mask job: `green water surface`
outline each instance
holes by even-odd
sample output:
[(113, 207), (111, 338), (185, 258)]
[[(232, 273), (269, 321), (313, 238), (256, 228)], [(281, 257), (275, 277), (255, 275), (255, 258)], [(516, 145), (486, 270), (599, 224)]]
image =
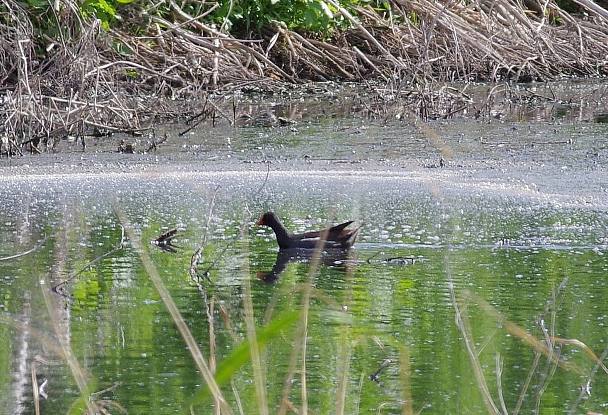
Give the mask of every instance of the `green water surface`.
[[(60, 163), (48, 155), (48, 168), (32, 172), (25, 166), (2, 165), (0, 196), (0, 414), (36, 414), (33, 377), (47, 395), (39, 399), (39, 414), (83, 413), (83, 397), (112, 414), (210, 414), (218, 407), (149, 270), (158, 274), (212, 372), (231, 413), (398, 414), (576, 413), (603, 412), (608, 400), (608, 374), (596, 365), (608, 350), (606, 320), (608, 313), (608, 202), (604, 126), (572, 123), (558, 127), (542, 122), (528, 124), (438, 123), (423, 128), (410, 124), (353, 119), (346, 126), (333, 119), (276, 130), (244, 129), (202, 133), (197, 145), (215, 148), (207, 153), (194, 151), (195, 135), (184, 140), (186, 151), (133, 156), (88, 153), (68, 156)], [(322, 255), (319, 264), (301, 256), (277, 265), (278, 250), (271, 230), (253, 225), (266, 210), (274, 210), (292, 231), (305, 231), (348, 220), (363, 225), (355, 249), (347, 256)], [(164, 252), (148, 242), (171, 228), (178, 228), (176, 253)], [(191, 257), (204, 244), (195, 282), (190, 275)], [(233, 136), (228, 147), (222, 134)], [(250, 303), (254, 317), (247, 318)], [(256, 341), (257, 351), (247, 345)]]

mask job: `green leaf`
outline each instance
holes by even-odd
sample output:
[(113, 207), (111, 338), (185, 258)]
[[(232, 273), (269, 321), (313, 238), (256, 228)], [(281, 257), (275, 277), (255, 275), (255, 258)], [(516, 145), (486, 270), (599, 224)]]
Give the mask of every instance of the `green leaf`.
[(97, 3), (99, 9), (104, 11), (105, 12), (109, 15), (113, 17), (115, 16), (115, 11), (114, 7), (104, 0), (96, 0), (99, 2)]
[(306, 27), (312, 27), (310, 28), (316, 27), (319, 23), (319, 19), (317, 14), (313, 9), (309, 9), (305, 12), (304, 23)]
[[(232, 375), (251, 360), (249, 343), (250, 339), (246, 339), (233, 349), (229, 356), (222, 361), (218, 366), (215, 376), (218, 386), (221, 386), (229, 381)], [(266, 346), (270, 340), (280, 337), (284, 329), (294, 327), (301, 315), (301, 311), (298, 310), (287, 313), (279, 317), (275, 318), (265, 327), (257, 328), (257, 342), (260, 350)], [(193, 398), (191, 402), (183, 406), (188, 408), (193, 404), (201, 403), (210, 396), (209, 388), (203, 386)]]

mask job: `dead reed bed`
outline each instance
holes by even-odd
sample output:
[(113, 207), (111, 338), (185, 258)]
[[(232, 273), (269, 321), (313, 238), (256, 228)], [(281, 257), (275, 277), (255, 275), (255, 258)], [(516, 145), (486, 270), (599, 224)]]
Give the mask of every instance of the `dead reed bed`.
[(598, 4), (585, 0), (576, 0), (581, 12), (577, 15), (568, 13), (551, 0), (545, 2), (508, 0), (448, 1), (424, 0), (413, 2), (392, 0), (388, 9), (381, 11), (368, 7), (347, 10), (335, 0), (328, 0), (335, 16), (349, 21), (349, 27), (325, 37), (297, 32), (280, 22), (274, 22), (253, 38), (240, 39), (204, 20), (205, 16), (192, 16), (186, 12), (188, 2), (168, 2), (172, 14), (161, 13), (151, 2), (124, 14), (121, 26), (110, 30), (103, 29), (98, 20), (84, 19), (75, 1), (54, 2), (48, 15), (61, 30), (55, 35), (36, 36), (29, 16), (16, 0), (6, 0), (5, 7), (7, 11), (0, 22), (0, 154), (19, 154), (27, 143), (32, 153), (52, 149), (58, 140), (70, 137), (80, 139), (85, 147), (85, 136), (101, 136), (115, 132), (143, 134), (163, 120), (192, 114), (201, 99), (217, 98), (218, 102), (234, 91), (280, 91), (284, 83), (302, 83), (312, 81), (378, 81), (400, 91), (427, 91), (444, 82), (478, 80), (497, 81), (553, 80), (568, 76), (594, 76), (606, 74), (608, 50), (608, 12)]

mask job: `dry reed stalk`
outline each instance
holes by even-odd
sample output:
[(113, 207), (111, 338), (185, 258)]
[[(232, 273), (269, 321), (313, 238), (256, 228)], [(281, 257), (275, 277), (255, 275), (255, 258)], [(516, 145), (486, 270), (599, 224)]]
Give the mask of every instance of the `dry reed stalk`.
[[(245, 274), (242, 279), (243, 289), (243, 295), (244, 317), (246, 325), (247, 338), (249, 341), (249, 345), (251, 362), (254, 378), (254, 382), (256, 390), (256, 397), (258, 401), (258, 414), (265, 415), (269, 414), (266, 389), (266, 377), (261, 364), (260, 351), (258, 345), (255, 327), (253, 306), (252, 301), (252, 295), (249, 275)], [(249, 265), (247, 259), (241, 268), (245, 271), (249, 269)], [(246, 223), (244, 223), (243, 235), (247, 235), (246, 228)]]
[(548, 344), (539, 340), (527, 331), (509, 320), (501, 313), (489, 304), (486, 300), (475, 294), (465, 290), (461, 294), (461, 300), (464, 304), (470, 299), (474, 301), (486, 314), (505, 327), (507, 331), (547, 357), (548, 361), (555, 363), (567, 370), (573, 371), (578, 374), (583, 374), (582, 369), (571, 363), (561, 359), (555, 353), (551, 346), (552, 342)]
[(362, 33), (364, 37), (380, 51), (381, 55), (394, 65), (399, 66), (401, 63), (386, 49), (384, 47), (378, 39), (374, 36), (356, 19), (345, 9), (340, 6), (339, 2), (332, 0), (328, 0), (328, 3), (335, 7), (339, 12), (341, 14), (348, 19), (355, 28)]
[(400, 374), (403, 386), (403, 406), (402, 415), (414, 415), (412, 392), (411, 391), (412, 385), (412, 381), (410, 361), (410, 355), (409, 350), (407, 346), (401, 346), (400, 353)]
[[(566, 285), (568, 282), (568, 278), (566, 276), (552, 294), (550, 299), (538, 319), (538, 324), (542, 331), (545, 338), (546, 343), (553, 346), (556, 344), (566, 344), (579, 347), (595, 362), (597, 366), (601, 367), (604, 372), (608, 375), (608, 369), (586, 344), (579, 340), (575, 339), (563, 339), (555, 336), (555, 314), (557, 308), (556, 303), (562, 292), (566, 289)], [(545, 325), (545, 317), (549, 311), (551, 310), (551, 332), (550, 334)]]
[[(580, 393), (568, 412), (568, 415), (576, 413), (577, 408), (581, 401), (590, 395), (590, 386), (592, 381), (600, 367), (600, 366), (597, 362), (596, 364), (589, 374), (584, 385), (581, 389)], [(607, 345), (599, 359), (600, 363), (608, 357), (608, 345)]]
[[(348, 394), (350, 364), (356, 342), (351, 340), (352, 334), (352, 329), (350, 325), (344, 325), (340, 337), (341, 341), (337, 343), (338, 351), (336, 373), (338, 376), (338, 382), (335, 401), (336, 405), (334, 413), (338, 415), (346, 413), (346, 398)], [(347, 266), (346, 273), (346, 280), (349, 286), (343, 292), (342, 305), (335, 303), (333, 308), (342, 313), (346, 313), (350, 308), (352, 304), (354, 293), (354, 281), (355, 267), (351, 266)], [(352, 252), (349, 253), (348, 261), (352, 260)], [(330, 303), (334, 300), (329, 297), (326, 302)]]
[(204, 357), (198, 345), (161, 278), (148, 253), (144, 248), (140, 238), (135, 232), (129, 220), (124, 212), (115, 205), (118, 217), (128, 236), (132, 244), (135, 251), (139, 256), (154, 286), (177, 327), (206, 383), (214, 400), (217, 404), (218, 411), (222, 414), (227, 414), (231, 412), (230, 408), (214, 378)]
[[(300, 356), (302, 356), (302, 360), (306, 360), (303, 353), (305, 351), (303, 338), (306, 334), (305, 327), (306, 322), (304, 314), (304, 310), (302, 310), (302, 317), (296, 329), (296, 332), (294, 340), (294, 346), (290, 355), (289, 363), (287, 369), (287, 375), (284, 381), (280, 401), (280, 405), (277, 414), (284, 415), (290, 410), (301, 413), (303, 412), (302, 408), (298, 409), (294, 408), (292, 403), (289, 398), (289, 396), (293, 383), (293, 378), (295, 377), (297, 361)], [(303, 383), (302, 388), (305, 387)]]
[(31, 374), (32, 386), (34, 403), (35, 415), (40, 415), (40, 403), (39, 401), (40, 397), (40, 393), (39, 386), (37, 380), (37, 376), (35, 366), (33, 363), (31, 366)]
[[(423, 89), (430, 83), (476, 78), (491, 80), (551, 80), (567, 75), (598, 75), (607, 72), (606, 49), (608, 42), (608, 11), (589, 0), (576, 0), (589, 15), (583, 19), (565, 12), (552, 0), (544, 1), (533, 10), (527, 10), (516, 0), (491, 0), (436, 2), (432, 0), (409, 1), (393, 0), (384, 12), (362, 6), (350, 12), (334, 0), (329, 1), (351, 24), (353, 28), (334, 33), (335, 44), (330, 45), (288, 29), (278, 22), (263, 33), (264, 38), (255, 40), (239, 39), (200, 21), (218, 5), (212, 4), (194, 16), (188, 14), (184, 3), (168, 2), (177, 21), (170, 21), (153, 6), (146, 11), (151, 22), (138, 21), (142, 16), (131, 15), (129, 23), (150, 28), (146, 36), (135, 37), (116, 29), (104, 33), (96, 20), (83, 20), (75, 0), (66, 0), (64, 12), (57, 15), (57, 27), (66, 27), (66, 37), (47, 38), (48, 45), (39, 44), (27, 15), (16, 0), (5, 0), (6, 20), (10, 25), (0, 24), (0, 81), (9, 85), (0, 108), (0, 133), (14, 146), (30, 142), (32, 152), (45, 151), (38, 143), (52, 147), (55, 140), (66, 135), (79, 136), (91, 135), (97, 131), (141, 131), (160, 113), (159, 107), (176, 108), (163, 98), (200, 98), (206, 88), (237, 87), (253, 82), (264, 81), (264, 88), (273, 88), (272, 80), (298, 82), (307, 78), (362, 80), (369, 78), (407, 80)], [(52, 51), (42, 68), (35, 51), (45, 45)], [(132, 94), (155, 98), (162, 106), (144, 104), (130, 98)], [(126, 54), (108, 47), (110, 43), (125, 46)], [(421, 103), (407, 102), (410, 111)]]
[(551, 341), (555, 344), (564, 344), (576, 346), (582, 349), (596, 364), (598, 366), (608, 375), (608, 369), (597, 356), (586, 344), (581, 341), (577, 339), (565, 339), (561, 338), (551, 337)]
[(537, 369), (539, 365), (542, 354), (540, 351), (534, 350), (534, 359), (532, 364), (529, 369), (527, 377), (522, 385), (520, 393), (517, 401), (515, 406), (513, 410), (513, 415), (517, 415), (521, 409), (525, 399), (528, 395), (528, 392), (532, 379), (537, 372)]
[[(608, 352), (608, 347), (599, 359), (585, 343), (575, 339), (565, 339), (554, 337), (554, 332), (557, 307), (556, 303), (567, 282), (566, 277), (554, 292), (539, 318), (539, 322), (544, 338), (544, 342), (540, 342), (524, 330), (508, 320), (479, 296), (463, 291), (460, 301), (462, 310), (466, 305), (466, 298), (473, 299), (478, 306), (499, 323), (507, 328), (509, 332), (533, 347), (535, 357), (521, 391), (513, 412), (515, 414), (519, 413), (528, 390), (533, 376), (540, 374), (542, 382), (534, 393), (534, 398), (536, 410), (540, 410), (540, 403), (543, 395), (558, 366), (582, 374), (582, 370), (576, 366), (561, 359), (556, 344), (566, 344), (580, 347), (596, 364), (592, 374), (600, 368), (608, 374), (608, 369), (602, 362)], [(539, 372), (538, 369), (542, 355), (546, 356), (547, 362), (543, 370)], [(551, 325), (548, 330), (544, 322), (545, 316), (551, 312)], [(499, 377), (499, 395), (504, 413), (504, 405), (501, 386)], [(497, 376), (500, 376), (501, 371), (497, 357)], [(459, 313), (465, 316), (466, 313)]]
[(484, 375), (483, 370), (475, 344), (468, 315), (466, 302), (464, 302), (462, 297), (457, 299), (453, 280), (448, 269), (448, 284), (453, 307), (454, 307), (456, 324), (462, 334), (463, 338), (473, 369), (479, 390), (485, 403), (486, 409), (489, 414), (499, 415), (500, 412), (492, 397)]
[(208, 320), (209, 338), (209, 367), (211, 374), (215, 376), (217, 368), (216, 353), (216, 341), (214, 323), (214, 309), (215, 299), (216, 298), (212, 297), (209, 303), (207, 315)]
[(506, 404), (504, 400), (502, 382), (503, 364), (503, 360), (498, 352), (495, 356), (495, 370), (497, 382), (497, 388), (498, 398), (502, 412), (502, 414), (506, 415), (509, 413), (506, 407)]
[(302, 405), (297, 412), (307, 414), (308, 412), (308, 396), (306, 376), (306, 358), (308, 331), (308, 322), (310, 307), (310, 302), (312, 297), (313, 287), (318, 267), (320, 263), (322, 252), (322, 247), (327, 236), (327, 228), (319, 240), (311, 258), (306, 281), (301, 291), (302, 295), (301, 318), (296, 330), (293, 347), (289, 362), (287, 376), (285, 379), (279, 408), (277, 412), (280, 415), (285, 415), (288, 410), (293, 408), (288, 396), (292, 388), (298, 358), (301, 358), (300, 374), (301, 376), (301, 395)]
[[(83, 400), (89, 414), (93, 414), (97, 413), (97, 408), (93, 400), (90, 399), (90, 392), (87, 378), (90, 377), (81, 366), (76, 357), (69, 342), (69, 332), (65, 318), (58, 316), (58, 310), (63, 310), (64, 304), (57, 304), (58, 299), (51, 297), (51, 283), (50, 278), (58, 279), (59, 276), (63, 274), (66, 257), (67, 247), (57, 244), (55, 251), (55, 257), (53, 273), (55, 277), (43, 276), (39, 279), (43, 283), (40, 285), (42, 294), (47, 310), (51, 326), (55, 334), (56, 340), (61, 351), (61, 355), (66, 361), (79, 390), (81, 399)], [(68, 213), (64, 213), (64, 222), (57, 232), (63, 232), (63, 235), (57, 235), (56, 241), (71, 241), (67, 231), (69, 227), (65, 222)]]
[(603, 19), (608, 20), (608, 11), (607, 11), (601, 6), (589, 0), (572, 0), (576, 3), (580, 5), (584, 8), (589, 10), (594, 13), (602, 17)]
[(349, 341), (350, 337), (350, 330), (346, 329), (346, 332), (343, 337), (346, 341), (338, 342), (338, 351), (336, 367), (336, 373), (338, 376), (338, 381), (335, 400), (336, 404), (334, 412), (337, 415), (341, 415), (345, 414), (346, 402), (346, 397), (348, 393), (349, 375), (350, 361), (352, 357), (353, 347), (351, 342)]
[[(243, 54), (260, 62), (277, 72), (282, 77), (293, 82), (296, 80), (290, 75), (284, 72), (275, 64), (258, 51), (242, 43), (237, 39), (232, 38), (192, 19), (187, 13), (183, 12), (175, 2), (170, 2), (173, 8), (182, 19), (190, 22), (195, 28), (208, 33), (215, 38), (219, 39), (223, 42), (228, 42), (228, 46), (224, 46), (221, 42), (219, 46), (211, 40), (195, 35), (188, 31), (182, 29), (159, 17), (154, 16), (153, 20), (162, 24), (185, 39), (205, 47), (210, 51), (222, 53), (222, 57), (230, 59), (234, 62), (241, 62), (240, 55)], [(211, 68), (214, 64), (213, 57), (211, 54)], [(263, 76), (260, 72), (257, 76)]]
[(231, 383), (231, 388), (232, 390), (237, 404), (238, 412), (241, 415), (245, 415), (245, 413), (240, 396), (239, 392), (234, 381), (234, 377), (231, 377), (230, 381)]

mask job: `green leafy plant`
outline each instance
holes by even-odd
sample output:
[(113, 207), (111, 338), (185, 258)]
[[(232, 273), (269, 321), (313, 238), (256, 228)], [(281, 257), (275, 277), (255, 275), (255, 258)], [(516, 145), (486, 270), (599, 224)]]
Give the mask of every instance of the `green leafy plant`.
[(117, 20), (117, 8), (122, 4), (128, 4), (133, 2), (133, 0), (86, 0), (79, 5), (82, 16), (86, 18), (93, 17), (100, 20), (103, 28), (107, 31), (109, 29), (111, 24)]
[(331, 31), (342, 19), (336, 20), (331, 6), (322, 0), (298, 0), (294, 1), (280, 0), (243, 0), (232, 3), (226, 2), (211, 15), (217, 24), (223, 24), (234, 33), (240, 35), (247, 35), (253, 32), (261, 33), (264, 27), (275, 21), (284, 22), (289, 29), (298, 29), (321, 33)]
[(105, 0), (86, 0), (80, 4), (80, 10), (84, 18), (90, 17), (94, 17), (100, 20), (104, 29), (109, 29), (111, 23), (116, 17), (116, 10), (113, 4)]

